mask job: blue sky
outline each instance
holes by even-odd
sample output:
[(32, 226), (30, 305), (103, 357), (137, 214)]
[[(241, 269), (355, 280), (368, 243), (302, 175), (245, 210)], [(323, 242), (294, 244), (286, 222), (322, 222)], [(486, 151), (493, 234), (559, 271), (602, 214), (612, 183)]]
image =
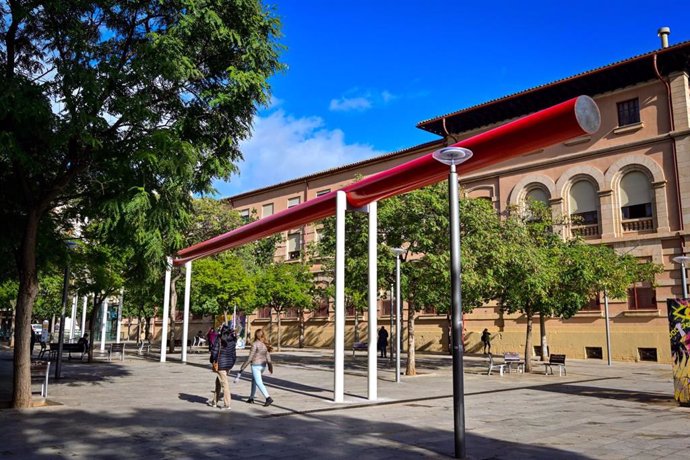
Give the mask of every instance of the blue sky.
[(670, 45), (690, 40), (690, 11), (687, 0), (645, 1), (501, 1), (467, 2), (459, 0), (265, 0), (281, 19), (284, 36), (280, 40), (287, 48), (282, 57), (289, 69), (271, 79), (273, 103), (256, 116), (252, 138), (242, 143), (244, 159), (239, 165), (240, 174), (216, 185), (220, 197), (231, 196), (315, 172), (431, 141), (438, 138), (415, 127), (418, 122), (605, 65), (659, 48), (658, 27), (671, 27)]

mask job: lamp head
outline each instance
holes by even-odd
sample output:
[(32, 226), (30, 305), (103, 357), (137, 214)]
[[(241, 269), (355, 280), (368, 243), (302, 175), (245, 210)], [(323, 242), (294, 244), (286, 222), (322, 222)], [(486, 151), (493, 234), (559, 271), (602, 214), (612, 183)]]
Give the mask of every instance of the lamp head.
[(463, 163), (468, 160), (473, 156), (473, 152), (468, 149), (460, 147), (445, 147), (432, 153), (433, 158), (438, 161), (447, 165), (457, 165)]
[(397, 257), (398, 257), (404, 254), (407, 251), (403, 248), (391, 248), (391, 252)]

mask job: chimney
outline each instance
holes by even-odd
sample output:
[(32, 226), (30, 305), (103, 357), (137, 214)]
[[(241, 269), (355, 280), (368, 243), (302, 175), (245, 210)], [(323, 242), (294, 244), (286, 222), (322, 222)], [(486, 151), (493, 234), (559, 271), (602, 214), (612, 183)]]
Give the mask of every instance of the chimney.
[(668, 27), (662, 27), (658, 29), (658, 35), (661, 39), (661, 47), (664, 48), (668, 48), (669, 44), (668, 41), (668, 37), (670, 34), (670, 28)]

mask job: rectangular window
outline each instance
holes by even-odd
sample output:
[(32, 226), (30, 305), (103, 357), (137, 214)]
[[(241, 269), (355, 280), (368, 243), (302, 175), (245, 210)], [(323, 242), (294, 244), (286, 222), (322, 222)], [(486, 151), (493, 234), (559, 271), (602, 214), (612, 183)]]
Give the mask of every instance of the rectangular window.
[(300, 197), (292, 197), (294, 198), (289, 198), (288, 201), (287, 207), (290, 208), (296, 206), (300, 204)]
[(326, 189), (318, 191), (317, 190), (316, 197), (318, 197), (324, 195), (328, 193), (330, 193), (330, 189)]
[(601, 307), (600, 298), (598, 294), (597, 296), (591, 299), (590, 302), (581, 309), (583, 311), (601, 311)]
[(640, 123), (639, 100), (638, 98), (637, 98), (617, 103), (618, 121), (618, 127)]
[(628, 289), (628, 310), (651, 309), (657, 309), (655, 291), (652, 287), (641, 285), (632, 287)]
[(603, 359), (603, 352), (602, 347), (585, 347), (586, 358), (589, 359)]
[(651, 203), (645, 203), (634, 205), (621, 207), (622, 217), (624, 220), (633, 219), (647, 218), (652, 217), (652, 207)]
[(274, 207), (273, 203), (269, 203), (262, 206), (262, 218), (264, 218), (273, 215), (274, 211)]
[(295, 260), (299, 259), (300, 255), (301, 245), (301, 233), (293, 233), (288, 235), (287, 240), (287, 256), (288, 260)]
[(384, 316), (390, 316), (391, 312), (392, 300), (388, 299), (386, 299), (382, 301), (381, 315)]
[(432, 306), (425, 306), (423, 310), (423, 314), (428, 315), (435, 315), (437, 314), (436, 307)]
[(239, 211), (239, 214), (243, 222), (248, 222), (249, 220), (250, 214), (250, 210), (248, 209), (244, 209)]
[(285, 318), (297, 318), (298, 316), (298, 309), (293, 307), (289, 308), (288, 307), (285, 311)]
[(259, 308), (257, 314), (258, 318), (263, 319), (270, 319), (271, 317), (271, 307), (261, 307), (263, 308)]
[(598, 211), (587, 211), (589, 212), (574, 213), (570, 215), (574, 225), (593, 225), (598, 224)]
[(638, 348), (638, 352), (640, 360), (641, 361), (647, 361), (656, 362), (658, 361), (657, 356), (657, 349), (655, 348)]
[(351, 306), (347, 306), (349, 307), (346, 307), (346, 316), (350, 317), (354, 317), (355, 315), (356, 310), (355, 307)]
[(319, 307), (315, 310), (314, 315), (316, 317), (322, 318), (326, 317), (326, 319), (329, 315), (329, 301), (324, 299), (320, 302)]

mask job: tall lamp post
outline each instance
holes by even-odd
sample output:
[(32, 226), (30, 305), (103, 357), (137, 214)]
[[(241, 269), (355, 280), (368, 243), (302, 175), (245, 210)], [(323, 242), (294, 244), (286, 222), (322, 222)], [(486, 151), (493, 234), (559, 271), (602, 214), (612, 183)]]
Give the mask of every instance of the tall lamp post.
[(400, 384), (400, 376), (401, 370), (400, 361), (401, 339), (401, 299), (400, 276), (400, 257), (407, 251), (402, 248), (394, 248), (390, 249), (396, 258), (396, 296), (395, 294), (396, 301), (396, 327), (395, 340), (396, 344), (395, 348), (396, 362), (396, 382)]
[(453, 371), (452, 375), (453, 387), (454, 431), (455, 458), (465, 458), (466, 454), (464, 408), (463, 356), (462, 332), (463, 328), (462, 313), (461, 289), (460, 236), (459, 207), (458, 182), (456, 166), (468, 160), (473, 154), (471, 150), (459, 147), (448, 147), (433, 152), (432, 157), (440, 162), (450, 166), (450, 170), (448, 178), (449, 190), (450, 230), (451, 264), (450, 262), (451, 280), (452, 341), (452, 353)]
[(68, 251), (66, 264), (65, 266), (63, 283), (62, 302), (62, 306), (60, 324), (58, 335), (58, 350), (55, 369), (55, 379), (57, 380), (61, 378), (61, 370), (63, 349), (64, 339), (65, 325), (66, 307), (68, 295), (69, 283), (70, 267), (69, 260), (70, 256), (69, 252), (76, 246), (76, 243), (72, 241), (66, 241), (65, 243)]
[(680, 264), (681, 266), (682, 286), (683, 298), (686, 299), (688, 298), (687, 280), (686, 275), (686, 265), (690, 260), (690, 256), (681, 256), (673, 257), (673, 261)]

